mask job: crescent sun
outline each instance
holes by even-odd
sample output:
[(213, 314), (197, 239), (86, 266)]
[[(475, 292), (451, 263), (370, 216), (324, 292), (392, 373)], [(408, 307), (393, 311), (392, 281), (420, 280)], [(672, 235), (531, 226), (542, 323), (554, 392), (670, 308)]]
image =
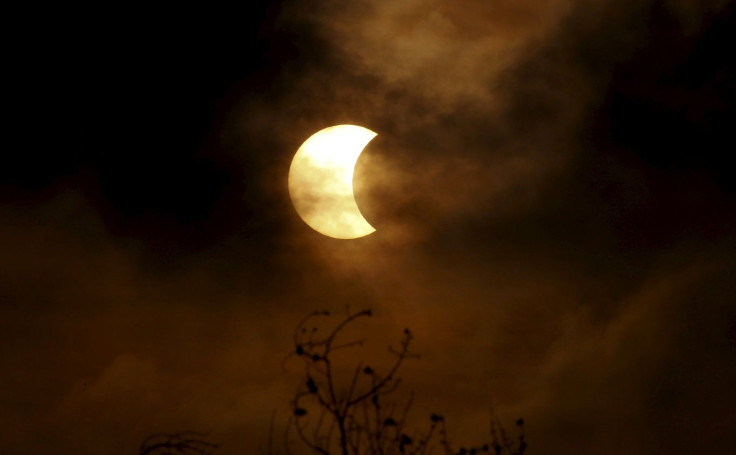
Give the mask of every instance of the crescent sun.
[(374, 227), (369, 224), (362, 215), (354, 198), (353, 179), (355, 165), (364, 148), (377, 134), (369, 129), (354, 125), (336, 125), (319, 131), (307, 139), (296, 152), (290, 167), (288, 179), (289, 194), (296, 211), (306, 224), (321, 234), (338, 239), (353, 239), (365, 236), (375, 232)]

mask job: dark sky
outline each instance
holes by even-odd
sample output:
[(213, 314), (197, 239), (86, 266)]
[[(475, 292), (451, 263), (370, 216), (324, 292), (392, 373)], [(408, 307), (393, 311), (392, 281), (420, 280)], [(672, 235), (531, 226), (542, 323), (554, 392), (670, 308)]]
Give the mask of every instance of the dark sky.
[[(408, 325), (423, 357), (407, 365), (400, 395), (416, 391), (416, 413), (444, 412), (456, 441), (484, 436), (491, 404), (503, 419), (526, 418), (529, 445), (537, 453), (720, 453), (736, 443), (736, 173), (730, 159), (736, 148), (736, 55), (727, 43), (736, 41), (734, 1), (439, 0), (310, 2), (296, 0), (230, 9), (68, 9), (17, 12), (10, 20), (16, 28), (4, 58), (6, 114), (11, 116), (0, 161), (0, 448), (2, 454), (132, 454), (147, 434), (188, 429), (204, 430), (224, 445), (218, 454), (256, 453), (274, 411), (282, 418), (300, 378), (298, 368), (282, 361), (291, 348), (291, 333), (301, 316), (314, 309), (372, 308), (376, 316), (362, 327), (372, 341), (358, 355), (375, 356)], [(348, 122), (378, 132), (357, 163), (356, 200), (377, 233), (352, 241), (325, 238), (300, 221), (290, 203), (286, 182), (290, 160), (304, 139), (324, 127)]]

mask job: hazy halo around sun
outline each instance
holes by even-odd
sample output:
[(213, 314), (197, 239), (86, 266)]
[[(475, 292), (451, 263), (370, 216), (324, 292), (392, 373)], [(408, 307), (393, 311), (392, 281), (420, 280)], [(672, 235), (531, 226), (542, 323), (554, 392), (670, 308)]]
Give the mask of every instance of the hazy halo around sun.
[(338, 239), (353, 239), (365, 236), (375, 232), (375, 228), (368, 223), (362, 215), (354, 198), (353, 179), (355, 165), (364, 148), (377, 134), (369, 129), (354, 125), (336, 125), (319, 131), (306, 140), (297, 151), (292, 161), (288, 178), (288, 186), (292, 202), (296, 211), (306, 224), (321, 234)]

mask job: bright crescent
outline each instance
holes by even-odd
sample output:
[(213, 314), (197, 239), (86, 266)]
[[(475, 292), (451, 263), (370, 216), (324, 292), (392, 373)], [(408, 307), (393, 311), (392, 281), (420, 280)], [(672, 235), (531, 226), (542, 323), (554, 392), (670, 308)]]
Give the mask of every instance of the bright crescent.
[(313, 229), (326, 236), (341, 239), (353, 239), (365, 236), (376, 231), (363, 217), (354, 198), (353, 179), (355, 165), (364, 148), (377, 134), (369, 129), (354, 125), (338, 125), (323, 129), (307, 139), (296, 152), (291, 164), (288, 179), (289, 192), (296, 212)]

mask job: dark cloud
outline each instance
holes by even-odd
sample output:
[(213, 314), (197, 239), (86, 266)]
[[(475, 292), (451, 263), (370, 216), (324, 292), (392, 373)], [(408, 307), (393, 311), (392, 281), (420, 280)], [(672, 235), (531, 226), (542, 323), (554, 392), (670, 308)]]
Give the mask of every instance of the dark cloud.
[[(0, 175), (0, 422), (7, 431), (0, 439), (0, 453), (131, 453), (148, 433), (200, 429), (225, 444), (221, 453), (253, 452), (263, 442), (273, 412), (283, 419), (300, 369), (285, 358), (293, 328), (306, 311), (374, 308), (375, 318), (356, 329), (370, 340), (359, 355), (377, 359), (406, 326), (413, 329), (421, 359), (406, 364), (403, 392), (416, 391), (415, 415), (444, 412), (456, 441), (484, 436), (491, 404), (503, 418), (525, 417), (531, 446), (546, 453), (667, 453), (677, 450), (715, 452), (731, 445), (736, 374), (735, 197), (727, 155), (733, 150), (734, 60), (726, 46), (733, 33), (733, 3), (676, 1), (622, 2), (450, 2), (415, 0), (403, 2), (276, 2), (255, 10), (99, 12), (99, 21), (87, 23), (67, 12), (54, 20), (33, 22), (41, 41), (18, 68), (22, 150), (4, 154)], [(354, 241), (334, 241), (309, 230), (291, 208), (285, 180), (293, 153), (315, 130), (341, 123), (357, 123), (378, 132), (356, 167), (357, 201), (377, 233)]]

